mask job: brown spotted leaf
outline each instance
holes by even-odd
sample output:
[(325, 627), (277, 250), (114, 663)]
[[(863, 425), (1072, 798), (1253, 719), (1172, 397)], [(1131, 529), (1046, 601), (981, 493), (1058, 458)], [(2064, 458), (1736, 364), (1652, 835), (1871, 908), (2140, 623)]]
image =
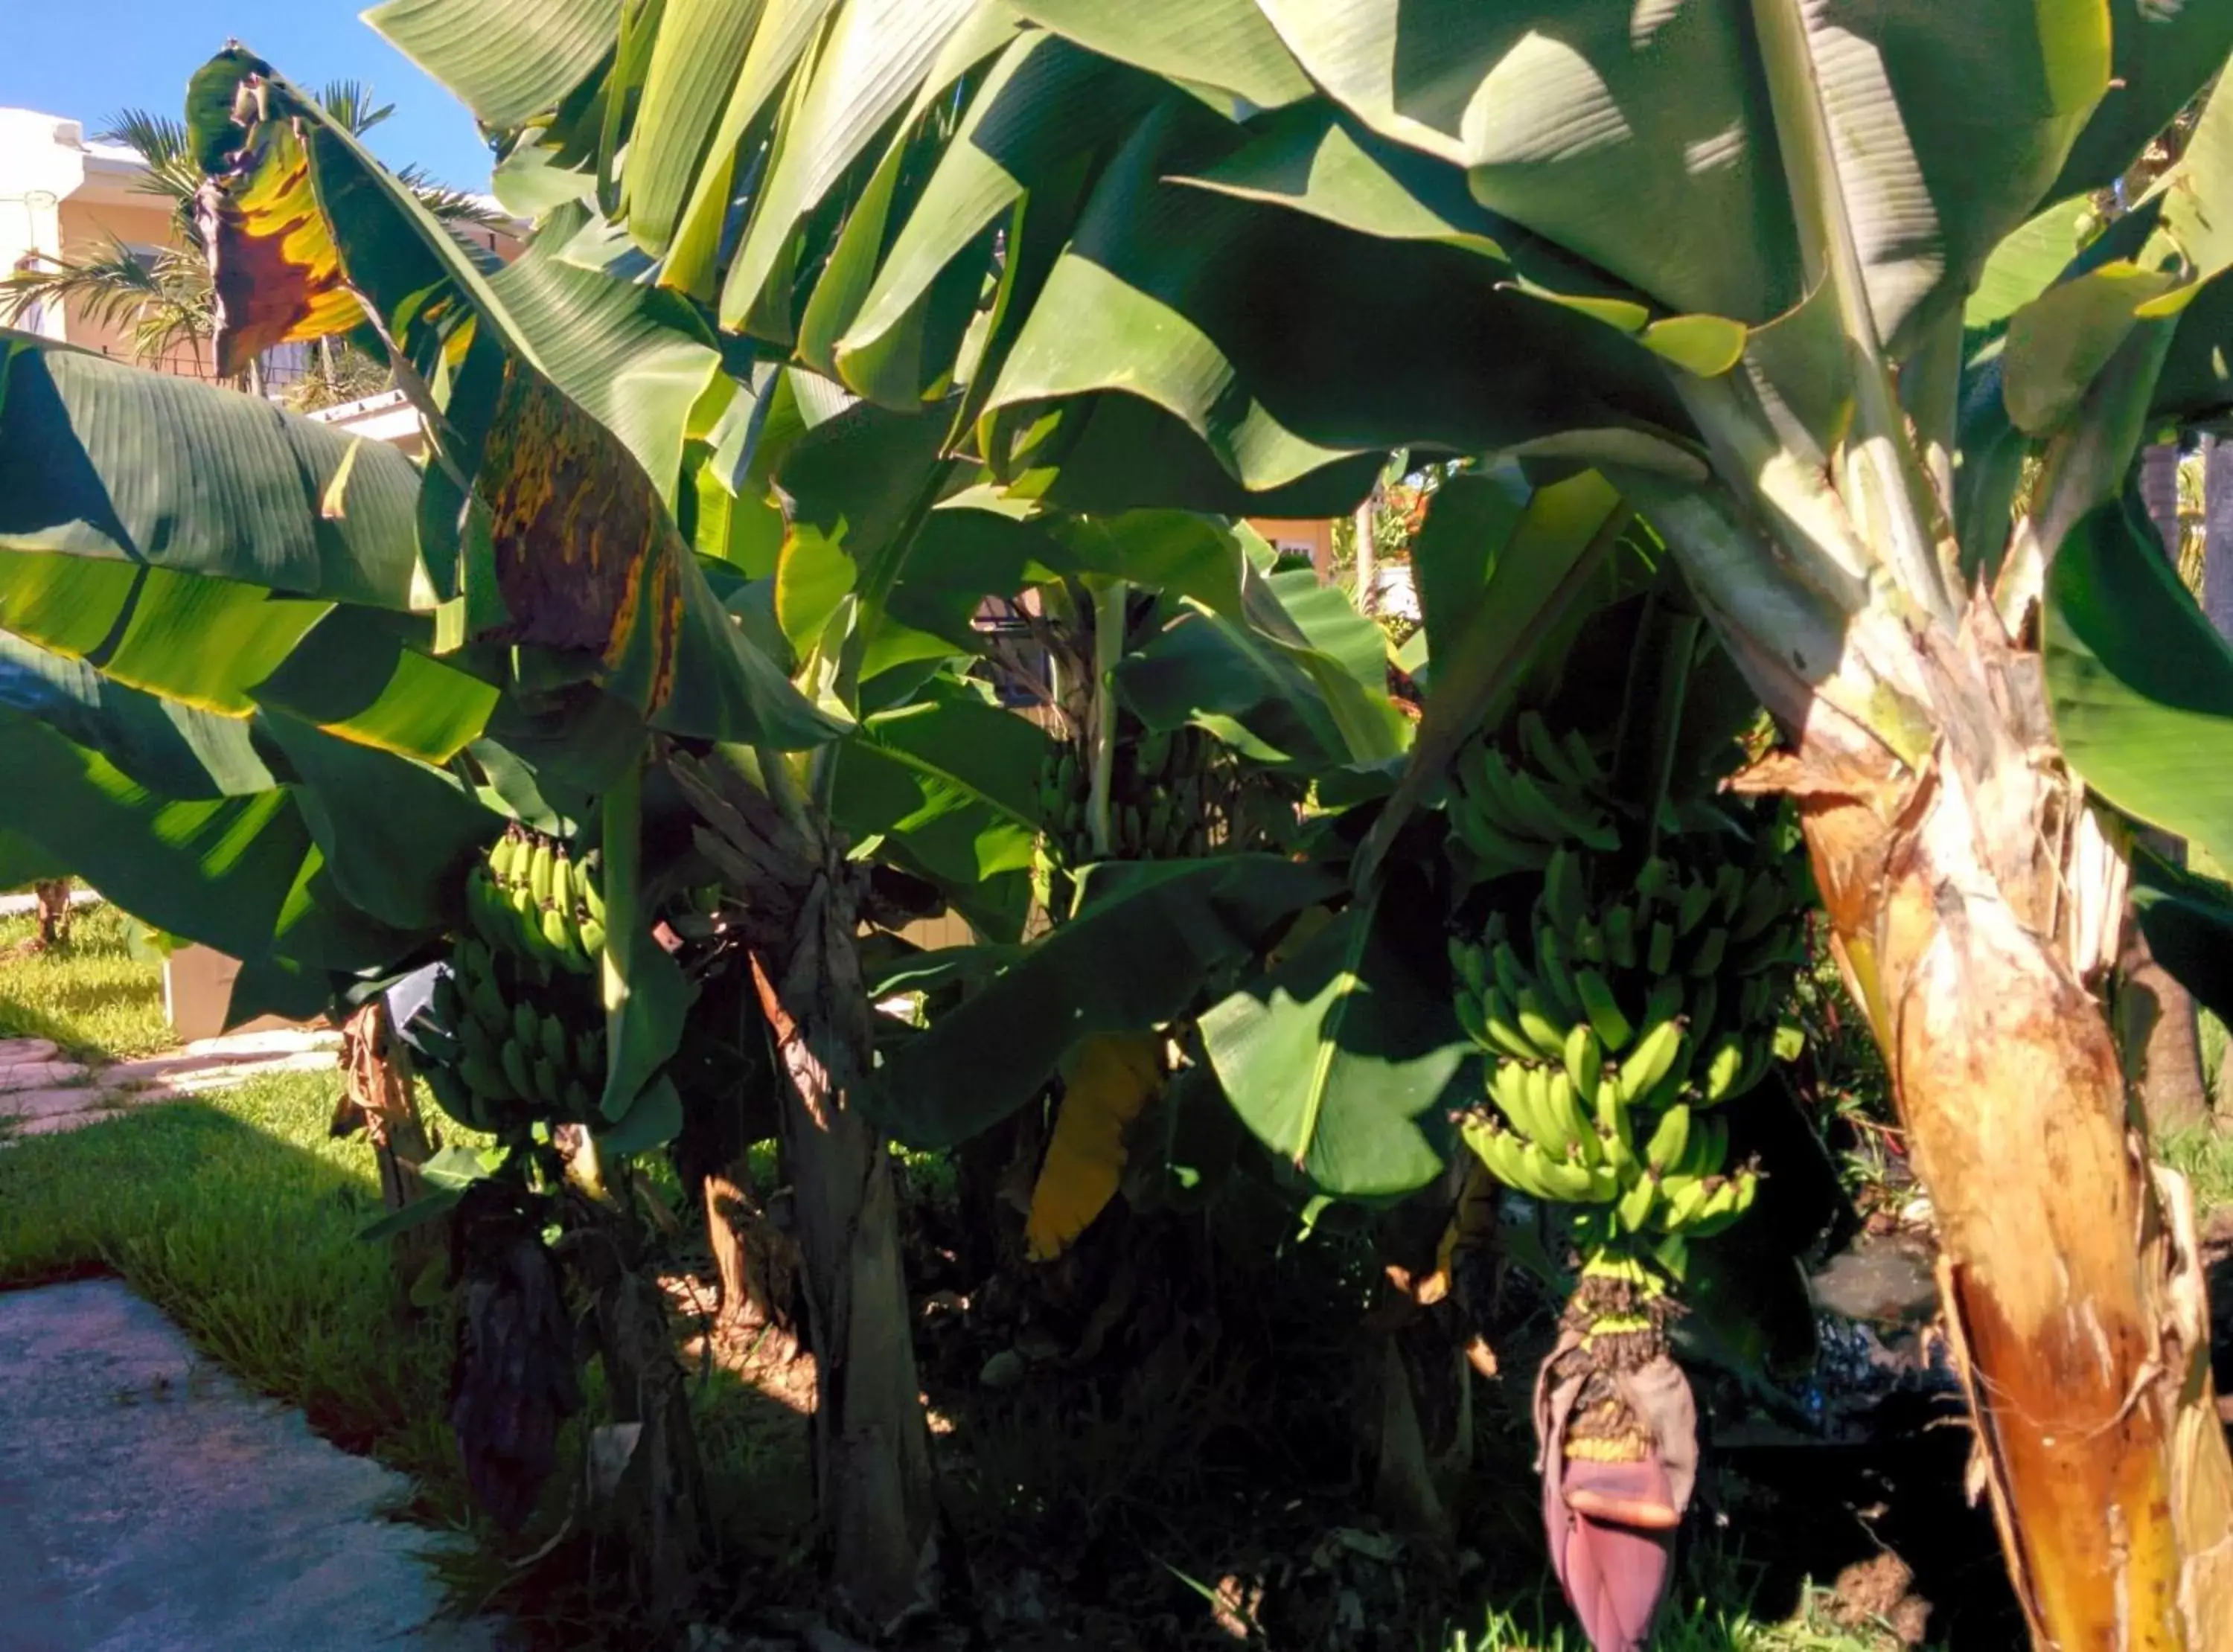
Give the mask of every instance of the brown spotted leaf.
[(257, 124), (234, 173), (206, 180), (196, 198), (196, 212), (211, 265), (216, 304), (216, 352), (218, 374), (236, 378), (266, 351), (279, 344), (315, 340), (348, 330), (364, 319), (362, 305), (344, 283), (337, 248), (318, 205), (303, 145), (293, 122), (269, 119)]

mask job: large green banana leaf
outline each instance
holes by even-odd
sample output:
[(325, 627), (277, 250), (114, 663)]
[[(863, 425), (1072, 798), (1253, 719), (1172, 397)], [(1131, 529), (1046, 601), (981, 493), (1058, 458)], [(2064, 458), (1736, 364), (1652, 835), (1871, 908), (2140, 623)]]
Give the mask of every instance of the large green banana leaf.
[(240, 795), (175, 800), (151, 791), (104, 756), (21, 712), (0, 710), (0, 748), (10, 781), (4, 828), (73, 873), (86, 877), (126, 909), (163, 929), (208, 944), (244, 961), (278, 957), (316, 971), (351, 972), (389, 965), (407, 955), (428, 936), (375, 920), (343, 896), (294, 791), (285, 785)]
[(993, 703), (965, 683), (936, 678), (904, 705), (865, 719), (843, 750), (831, 805), (833, 818), (856, 844), (881, 839), (878, 857), (927, 878), (988, 941), (1013, 941), (1021, 936), (1032, 899), (1027, 875), (1040, 822), (1038, 788), (1050, 740), (1036, 725)]
[(2087, 786), (2126, 813), (2202, 847), (2220, 867), (2233, 868), (2233, 654), (2179, 582), (2138, 503), (2128, 498), (2095, 510), (2065, 541), (2047, 579), (2043, 644), (2049, 703), (2061, 752)]
[(871, 1101), (880, 1126), (912, 1146), (954, 1145), (999, 1122), (1038, 1096), (1066, 1050), (1091, 1034), (1153, 1030), (1184, 1011), (1217, 971), (1242, 965), (1271, 933), (1304, 907), (1336, 891), (1339, 881), (1321, 868), (1265, 855), (1236, 855), (1197, 861), (1106, 865), (1088, 875), (1084, 908), (998, 971), (980, 991), (890, 1052)]
[(1465, 1101), (1460, 1074), (1475, 1051), (1452, 1015), (1442, 959), (1440, 928), (1430, 908), (1405, 891), (1383, 894), (1338, 914), (1292, 958), (1204, 1012), (1200, 1024), (1210, 1061), (1229, 1102), (1259, 1140), (1319, 1193), (1350, 1198), (1392, 1197), (1426, 1185), (1442, 1169), (1450, 1132), (1447, 1113)]

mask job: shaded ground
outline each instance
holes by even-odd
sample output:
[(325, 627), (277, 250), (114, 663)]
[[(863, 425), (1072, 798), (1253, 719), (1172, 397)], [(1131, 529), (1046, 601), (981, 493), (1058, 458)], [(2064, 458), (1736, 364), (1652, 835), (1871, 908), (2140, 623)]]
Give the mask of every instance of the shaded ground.
[(10, 1586), (0, 1591), (0, 1644), (16, 1652), (133, 1652), (219, 1647), (236, 1652), (318, 1648), (331, 1652), (400, 1645), (441, 1652), (477, 1652), (503, 1644), (489, 1623), (436, 1623), (440, 1590), (421, 1554), (429, 1536), (384, 1516), (412, 1491), (405, 1477), (316, 1439), (299, 1413), (257, 1398), (193, 1350), (175, 1327), (117, 1281), (94, 1280), (0, 1296), (0, 1553), (7, 1556)]

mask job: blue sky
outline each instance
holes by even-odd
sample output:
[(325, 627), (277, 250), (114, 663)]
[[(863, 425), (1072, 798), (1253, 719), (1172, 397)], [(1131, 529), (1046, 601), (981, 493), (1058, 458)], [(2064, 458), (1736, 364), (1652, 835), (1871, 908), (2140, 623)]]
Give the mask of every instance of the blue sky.
[(485, 189), (490, 164), (472, 120), (462, 106), (360, 21), (357, 13), (371, 0), (0, 0), (0, 106), (26, 107), (83, 120), (90, 133), (121, 107), (137, 106), (176, 116), (187, 79), (229, 36), (238, 38), (296, 81), (313, 89), (336, 77), (365, 80), (397, 111), (370, 135), (371, 146), (392, 166), (418, 161), (446, 183)]

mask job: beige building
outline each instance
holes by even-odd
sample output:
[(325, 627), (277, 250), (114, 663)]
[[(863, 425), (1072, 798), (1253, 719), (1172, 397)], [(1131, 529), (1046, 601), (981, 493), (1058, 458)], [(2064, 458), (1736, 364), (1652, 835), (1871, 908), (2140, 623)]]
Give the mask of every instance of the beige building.
[[(173, 233), (170, 203), (140, 187), (146, 167), (133, 150), (88, 139), (81, 122), (26, 109), (0, 107), (0, 274), (44, 267), (106, 250), (112, 239), (149, 257), (170, 242)], [(36, 307), (12, 323), (23, 330), (128, 359), (133, 354), (128, 326), (101, 325), (75, 305)], [(170, 370), (206, 376), (208, 367), (183, 351), (159, 364)]]

